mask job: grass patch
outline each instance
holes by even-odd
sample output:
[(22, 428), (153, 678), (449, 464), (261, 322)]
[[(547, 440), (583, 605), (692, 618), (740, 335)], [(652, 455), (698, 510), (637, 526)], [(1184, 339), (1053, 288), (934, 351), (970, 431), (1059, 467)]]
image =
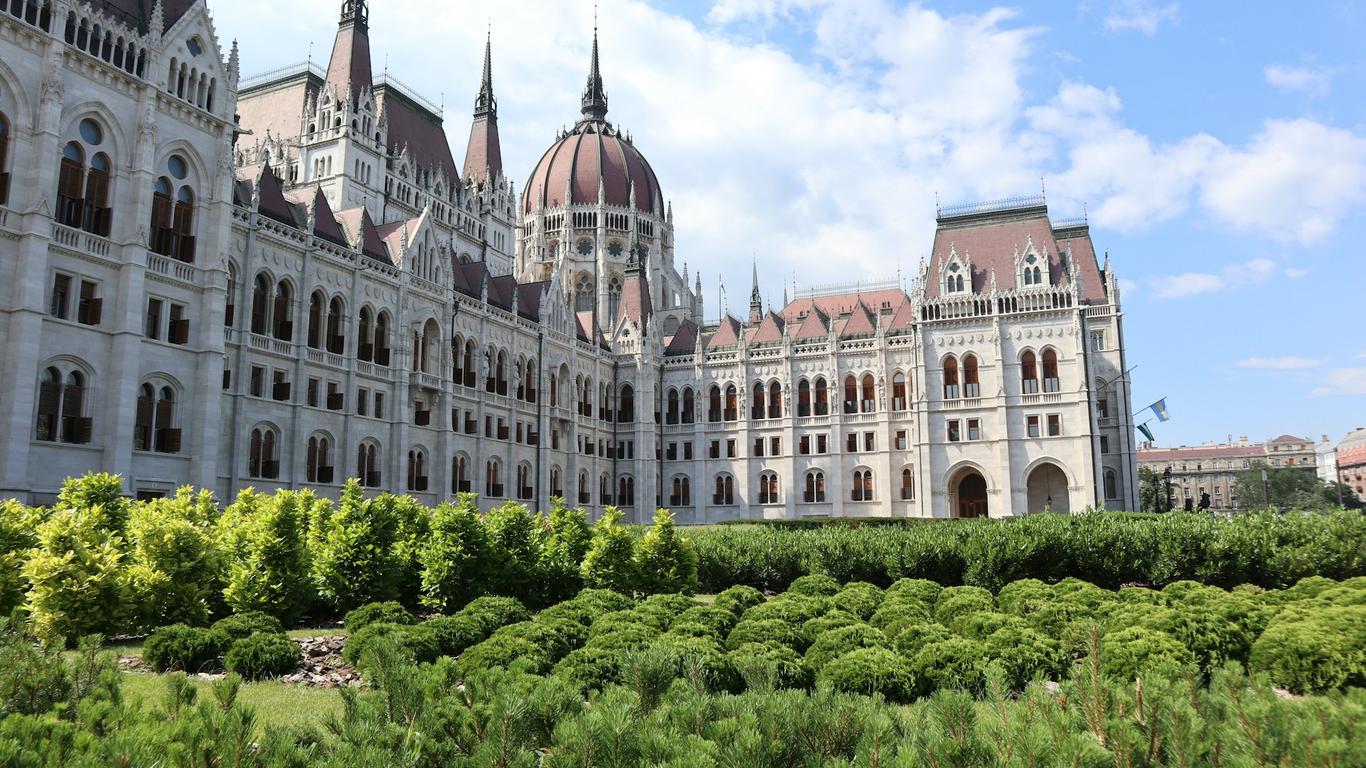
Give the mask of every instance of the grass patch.
[[(337, 690), (288, 685), (274, 681), (242, 682), (237, 701), (255, 710), (257, 718), (257, 736), (268, 726), (286, 727), (309, 726), (320, 729), (326, 718), (341, 711), (341, 697)], [(122, 691), (127, 701), (138, 702), (141, 708), (148, 711), (161, 705), (166, 691), (165, 677), (161, 675), (125, 672), (122, 676)], [(198, 692), (198, 700), (212, 700), (211, 682), (190, 677), (190, 682)]]

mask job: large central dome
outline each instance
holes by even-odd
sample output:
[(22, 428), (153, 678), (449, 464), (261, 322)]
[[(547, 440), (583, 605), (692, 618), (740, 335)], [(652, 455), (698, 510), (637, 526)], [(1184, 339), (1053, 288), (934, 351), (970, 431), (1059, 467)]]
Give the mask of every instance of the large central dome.
[(660, 213), (663, 209), (662, 194), (656, 177), (649, 164), (627, 137), (606, 120), (607, 100), (600, 75), (597, 39), (595, 31), (590, 72), (582, 100), (582, 118), (571, 131), (560, 137), (543, 155), (523, 190), (522, 209), (526, 214), (569, 205), (598, 205), (600, 191), (605, 205), (619, 207), (634, 206), (637, 210), (648, 213)]

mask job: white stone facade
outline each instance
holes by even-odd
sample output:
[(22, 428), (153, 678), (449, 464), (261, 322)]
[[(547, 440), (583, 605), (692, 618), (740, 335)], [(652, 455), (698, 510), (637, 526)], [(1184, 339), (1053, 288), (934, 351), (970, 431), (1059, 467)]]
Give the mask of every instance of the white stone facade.
[[(941, 213), (934, 251), (908, 291), (897, 284), (803, 294), (776, 312), (763, 312), (756, 295), (748, 322), (704, 323), (701, 291), (675, 263), (673, 215), (644, 159), (606, 117), (595, 51), (582, 122), (555, 144), (587, 137), (612, 150), (585, 179), (576, 163), (560, 195), (545, 192), (557, 172), (550, 152), (519, 200), (502, 170), (488, 61), (463, 169), (454, 165), (437, 110), (395, 81), (370, 79), (366, 3), (346, 0), (330, 69), (293, 68), (239, 85), (237, 55), (220, 51), (203, 1), (157, 4), (147, 18), (101, 16), (85, 4), (58, 0), (31, 20), (0, 11), (0, 112), (5, 122), (0, 249), (13, 274), (0, 286), (0, 345), (8, 363), (0, 372), (0, 493), (38, 502), (50, 500), (65, 477), (96, 469), (121, 473), (128, 493), (149, 497), (194, 483), (229, 498), (242, 488), (312, 488), (333, 497), (347, 477), (435, 504), (463, 490), (478, 493), (484, 507), (518, 498), (542, 510), (558, 495), (595, 513), (610, 502), (647, 521), (655, 504), (673, 508), (683, 523), (762, 517), (999, 515), (1136, 506), (1137, 484), (1119, 293), (1113, 271), (1098, 264), (1085, 224), (1053, 225), (1040, 199)], [(72, 207), (72, 170), (60, 161), (72, 141), (82, 156), (81, 194)], [(109, 162), (108, 197), (88, 185), (97, 152)], [(112, 45), (92, 44), (96, 24)]]

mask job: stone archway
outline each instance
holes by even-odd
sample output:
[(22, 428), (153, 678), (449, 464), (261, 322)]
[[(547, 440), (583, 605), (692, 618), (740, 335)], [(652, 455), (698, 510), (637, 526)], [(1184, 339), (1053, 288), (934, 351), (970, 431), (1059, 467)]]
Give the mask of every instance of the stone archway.
[(1026, 481), (1027, 493), (1027, 513), (1032, 514), (1047, 511), (1066, 514), (1070, 513), (1070, 495), (1066, 473), (1056, 464), (1051, 462), (1043, 462), (1030, 471)]
[(986, 480), (978, 471), (969, 469), (961, 474), (956, 484), (953, 498), (954, 504), (951, 512), (955, 517), (966, 518), (988, 517), (988, 497)]

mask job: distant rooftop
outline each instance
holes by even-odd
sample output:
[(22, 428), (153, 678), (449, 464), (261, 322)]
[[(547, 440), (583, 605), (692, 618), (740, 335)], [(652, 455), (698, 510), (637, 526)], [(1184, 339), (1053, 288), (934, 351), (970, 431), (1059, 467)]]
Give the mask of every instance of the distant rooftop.
[(800, 288), (795, 291), (794, 299), (815, 298), (819, 297), (873, 292), (899, 289), (901, 286), (899, 281), (895, 279), (888, 279), (879, 281), (869, 281), (839, 284), (827, 284)]
[[(302, 75), (306, 74), (321, 81), (326, 79), (326, 72), (313, 61), (295, 63), (244, 78), (239, 87), (239, 94), (282, 81), (291, 80)], [(375, 90), (383, 89), (394, 92), (440, 119), (444, 117), (443, 107), (422, 96), (417, 90), (399, 80), (390, 74), (385, 73), (374, 79)]]

